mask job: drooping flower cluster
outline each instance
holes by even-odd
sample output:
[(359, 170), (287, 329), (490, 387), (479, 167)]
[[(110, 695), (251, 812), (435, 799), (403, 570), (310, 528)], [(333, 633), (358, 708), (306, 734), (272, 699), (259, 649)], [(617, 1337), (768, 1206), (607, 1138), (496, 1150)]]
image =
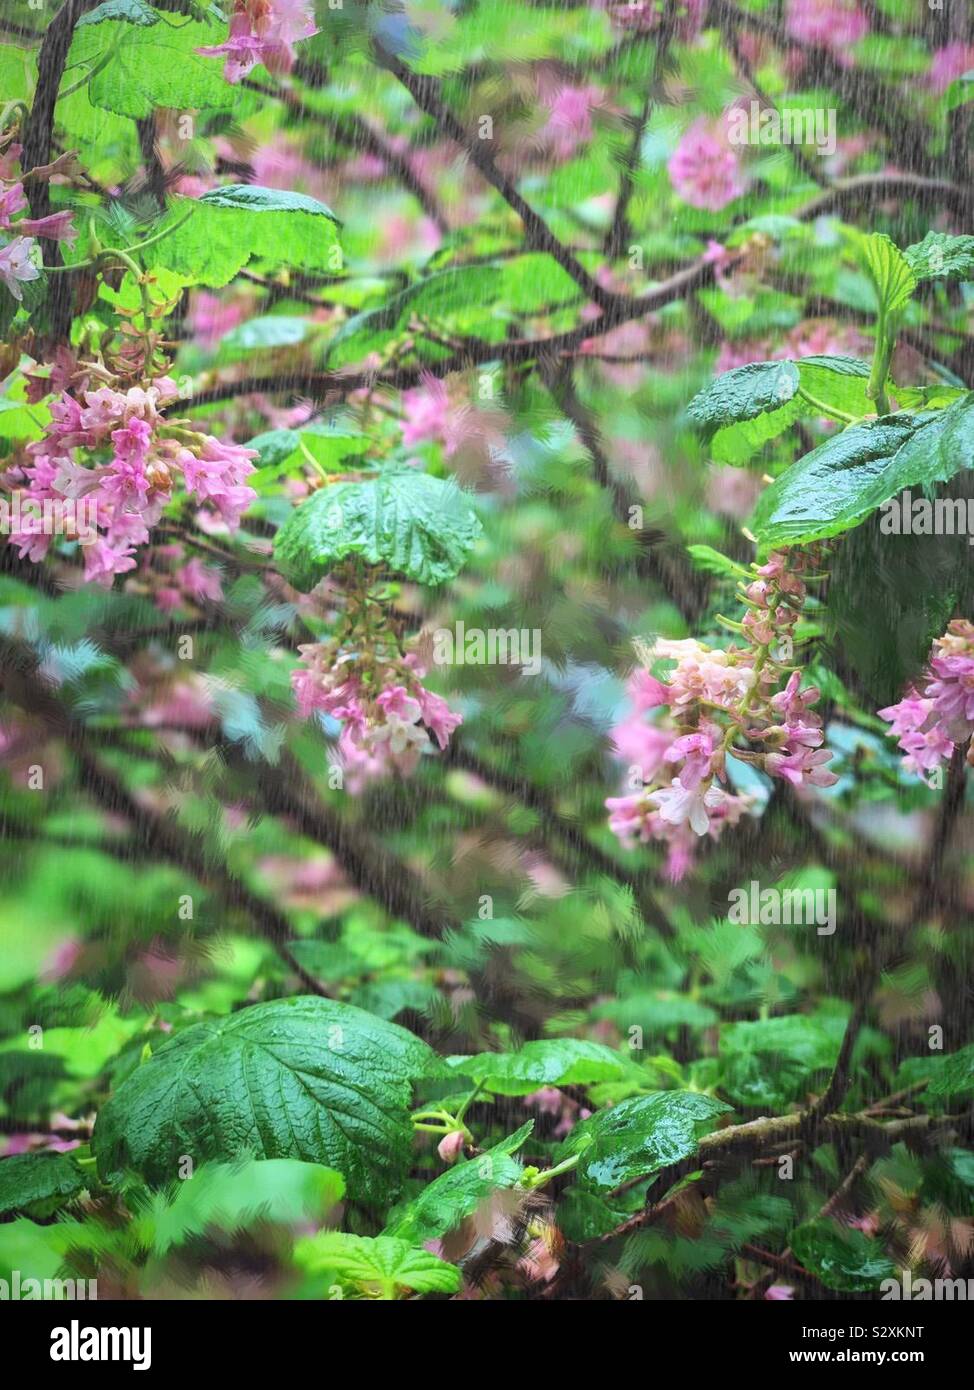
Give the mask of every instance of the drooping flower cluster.
[(352, 586), (343, 623), (333, 637), (299, 647), (302, 664), (292, 672), (292, 683), (300, 714), (307, 719), (320, 711), (343, 724), (338, 743), (338, 760), (359, 786), (370, 780), (392, 773), (408, 775), (414, 771), (422, 754), (431, 749), (431, 737), (442, 751), (446, 749), (454, 729), (462, 722), (462, 715), (452, 710), (444, 699), (421, 684), (428, 669), (415, 651), (405, 652), (399, 639), (384, 620), (380, 605), (365, 592)]
[(969, 742), (974, 732), (974, 624), (964, 619), (951, 621), (946, 634), (934, 641), (927, 671), (919, 687), (911, 686), (901, 701), (878, 711), (879, 716), (890, 723), (889, 735), (897, 737), (899, 747), (904, 753), (903, 765), (906, 771), (925, 778), (950, 759), (956, 746)]
[(178, 484), (230, 527), (237, 527), (241, 514), (257, 495), (244, 481), (252, 471), (255, 452), (192, 430), (183, 422), (166, 418), (163, 410), (179, 397), (176, 384), (169, 376), (158, 376), (147, 385), (129, 385), (111, 368), (100, 362), (77, 362), (63, 355), (52, 365), (51, 378), (31, 377), (30, 396), (41, 400), (51, 386), (61, 389), (50, 405), (51, 420), (43, 438), (26, 446), (27, 461), (6, 472), (0, 484), (20, 494), (20, 522), (10, 528), (9, 539), (23, 558), (42, 561), (57, 533), (76, 534), (82, 542), (86, 579), (110, 587), (115, 575), (135, 569), (135, 550), (147, 542)]
[[(72, 224), (72, 213), (67, 209), (37, 219), (19, 217), (29, 206), (22, 179), (14, 177), (13, 168), (20, 161), (21, 145), (10, 144), (0, 159), (0, 231), (12, 234), (10, 240), (0, 247), (0, 279), (19, 304), (23, 298), (22, 284), (38, 279), (40, 272), (33, 256), (37, 236), (72, 244), (77, 234)], [(66, 167), (71, 157), (63, 157), (53, 164), (33, 170), (31, 176), (36, 180), (46, 180)]]
[[(742, 592), (748, 610), (742, 622), (731, 624), (744, 640), (723, 650), (692, 639), (658, 641), (646, 655), (648, 665), (665, 659), (677, 664), (662, 681), (647, 670), (637, 672), (628, 684), (634, 712), (612, 732), (616, 753), (630, 763), (630, 795), (607, 799), (611, 830), (627, 843), (660, 839), (669, 844), (668, 875), (679, 880), (689, 867), (697, 837), (718, 838), (725, 825), (738, 823), (750, 800), (727, 789), (726, 760), (727, 753), (795, 786), (830, 786), (838, 779), (824, 766), (833, 755), (823, 747), (821, 720), (811, 709), (820, 696), (816, 687), (801, 688), (801, 673), (791, 665), (795, 627), (807, 594), (802, 576), (811, 561), (801, 552), (774, 552)], [(661, 722), (646, 722), (647, 711), (666, 710)]]
[(228, 38), (223, 44), (199, 48), (197, 52), (204, 56), (227, 56), (223, 74), (228, 82), (237, 83), (257, 65), (262, 64), (273, 73), (290, 72), (294, 61), (294, 43), (318, 33), (312, 4), (307, 0), (235, 0)]

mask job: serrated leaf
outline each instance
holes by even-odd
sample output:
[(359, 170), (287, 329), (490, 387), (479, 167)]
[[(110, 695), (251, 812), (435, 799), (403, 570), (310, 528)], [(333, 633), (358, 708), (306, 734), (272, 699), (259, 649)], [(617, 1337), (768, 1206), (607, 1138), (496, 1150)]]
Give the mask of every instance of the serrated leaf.
[(879, 309), (887, 315), (895, 314), (904, 308), (909, 301), (916, 287), (916, 279), (909, 262), (888, 236), (881, 233), (864, 234), (855, 229), (846, 229), (846, 235), (858, 259), (870, 278), (877, 297)]
[(408, 1164), (412, 1133), (408, 1110), (413, 1080), (428, 1071), (433, 1057), (425, 1043), (397, 1025), (379, 1020), (354, 1007), (323, 998), (304, 996), (256, 1005), (225, 1018), (195, 1024), (169, 1039), (120, 1086), (98, 1115), (92, 1145), (102, 1175), (135, 1168), (152, 1185), (174, 1180), (180, 1155), (223, 1161), (241, 1157), (294, 1158), (321, 1163), (343, 1174), (351, 1197), (368, 1205), (380, 1204), (397, 1188)]
[(974, 277), (974, 235), (953, 236), (941, 232), (929, 231), (922, 242), (907, 247), (903, 253), (917, 280), (940, 278), (956, 280), (968, 280)]
[(530, 1135), (535, 1122), (529, 1121), (513, 1134), (475, 1158), (458, 1163), (435, 1179), (414, 1199), (404, 1204), (395, 1213), (383, 1233), (419, 1244), (434, 1240), (454, 1229), (497, 1190), (513, 1188), (521, 1177), (522, 1165), (512, 1157)]
[(759, 1108), (782, 1108), (802, 1094), (814, 1077), (833, 1067), (840, 1041), (816, 1019), (807, 1015), (786, 1015), (726, 1025), (720, 1032), (720, 1053), (723, 1063), (721, 1088), (735, 1104)]
[(969, 393), (946, 409), (913, 414), (906, 412), (853, 424), (795, 463), (762, 495), (753, 526), (765, 544), (803, 543), (836, 535), (858, 524), (875, 509), (905, 487), (945, 482), (960, 470), (974, 467), (974, 393)]
[(0, 1217), (19, 1212), (38, 1217), (46, 1217), (84, 1190), (86, 1183), (83, 1173), (68, 1155), (59, 1153), (49, 1154), (18, 1154), (0, 1160)]
[(842, 1292), (867, 1292), (877, 1288), (884, 1279), (895, 1277), (896, 1268), (879, 1243), (852, 1229), (840, 1229), (832, 1221), (816, 1219), (796, 1228), (789, 1237), (789, 1244), (796, 1258), (827, 1287)]
[(298, 1240), (295, 1245), (295, 1262), (311, 1275), (334, 1276), (339, 1282), (349, 1285), (363, 1297), (381, 1300), (392, 1300), (409, 1293), (456, 1293), (461, 1283), (459, 1269), (427, 1251), (417, 1248), (405, 1241), (386, 1236), (371, 1238), (339, 1232), (325, 1232)]
[(712, 1130), (718, 1116), (731, 1110), (727, 1104), (701, 1092), (665, 1091), (631, 1097), (593, 1115), (575, 1126), (556, 1154), (556, 1161), (577, 1153), (581, 1157), (576, 1171), (582, 1187), (597, 1193), (607, 1193), (625, 1183), (650, 1176), (694, 1153), (702, 1136)]
[(753, 420), (759, 416), (778, 411), (795, 397), (800, 385), (799, 371), (792, 361), (756, 362), (723, 373), (693, 398), (686, 409), (689, 418), (705, 437), (709, 437), (722, 426), (732, 422)]
[(104, 2), (79, 18), (75, 26), (76, 29), (88, 26), (95, 26), (109, 20), (115, 20), (135, 25), (147, 27), (157, 24), (161, 21), (161, 15), (143, 0), (104, 0)]
[(974, 1044), (970, 1044), (957, 1052), (942, 1058), (943, 1063), (928, 1088), (932, 1095), (949, 1097), (974, 1092)]
[(224, 80), (221, 58), (201, 56), (195, 50), (218, 42), (224, 27), (181, 16), (162, 13), (127, 0), (110, 0), (79, 22), (68, 57), (67, 81), (72, 86), (86, 67), (92, 73), (86, 87), (90, 104), (119, 115), (142, 120), (158, 108), (208, 110), (228, 110), (238, 102), (240, 92)]
[(623, 1079), (629, 1069), (626, 1059), (604, 1045), (585, 1039), (566, 1038), (530, 1041), (516, 1052), (487, 1053), (471, 1056), (452, 1056), (446, 1059), (447, 1064), (495, 1094), (526, 1095), (544, 1086), (583, 1085)]
[(370, 565), (383, 565), (415, 582), (436, 586), (455, 577), (481, 532), (480, 522), (455, 483), (434, 478), (417, 470), (394, 468), (364, 482), (327, 484), (298, 506), (277, 533), (274, 554), (300, 588), (310, 589), (342, 560), (360, 558)]
[(710, 443), (711, 456), (717, 461), (739, 465), (745, 462), (771, 440), (792, 426), (799, 418), (823, 413), (800, 393), (804, 391), (823, 404), (851, 414), (871, 414), (873, 407), (866, 397), (865, 390), (870, 371), (869, 364), (851, 356), (811, 356), (791, 361), (755, 363), (725, 373), (691, 401), (688, 414)]
[(190, 283), (219, 287), (225, 285), (253, 258), (310, 272), (333, 270), (332, 259), (338, 240), (337, 216), (323, 203), (300, 193), (239, 184), (217, 187), (197, 198), (175, 197), (157, 233), (167, 233), (141, 253), (150, 267), (164, 266)]

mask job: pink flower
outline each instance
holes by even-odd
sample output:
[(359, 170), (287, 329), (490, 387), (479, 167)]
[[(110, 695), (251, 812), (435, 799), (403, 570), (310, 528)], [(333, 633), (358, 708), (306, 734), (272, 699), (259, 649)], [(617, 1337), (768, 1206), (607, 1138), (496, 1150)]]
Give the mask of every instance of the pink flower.
[(224, 598), (220, 575), (214, 568), (204, 565), (200, 559), (194, 558), (178, 570), (175, 577), (181, 589), (186, 591), (193, 598), (198, 601), (220, 602)]
[(577, 146), (590, 142), (593, 136), (591, 110), (601, 104), (603, 92), (596, 86), (576, 87), (564, 84), (546, 101), (551, 113), (543, 132), (557, 158), (567, 158), (574, 154)]
[(764, 1299), (768, 1301), (789, 1301), (793, 1299), (794, 1295), (794, 1287), (782, 1284), (771, 1284), (764, 1293)]
[(747, 186), (736, 154), (718, 129), (702, 117), (687, 130), (667, 166), (673, 187), (683, 201), (694, 207), (718, 212), (744, 193)]
[(41, 272), (30, 259), (32, 251), (36, 244), (34, 240), (21, 236), (16, 236), (5, 246), (0, 249), (0, 278), (18, 303), (23, 301), (22, 284), (39, 278)]
[(465, 1145), (465, 1137), (463, 1131), (455, 1130), (448, 1133), (442, 1138), (437, 1146), (438, 1155), (444, 1163), (453, 1164), (462, 1156)]
[(846, 50), (865, 36), (869, 28), (868, 20), (853, 0), (788, 0), (786, 26), (790, 35), (800, 43), (829, 48), (844, 66), (852, 61)]
[(678, 738), (665, 753), (665, 760), (671, 762), (686, 759), (677, 779), (682, 787), (689, 791), (695, 790), (704, 779), (710, 777), (715, 748), (714, 735), (710, 729)]
[(77, 237), (77, 231), (73, 224), (73, 215), (68, 209), (37, 219), (23, 219), (15, 225), (17, 231), (34, 236), (39, 236), (73, 245)]
[(12, 217), (27, 207), (28, 203), (21, 183), (15, 183), (0, 189), (0, 227), (10, 229)]
[(223, 44), (201, 48), (195, 51), (204, 56), (227, 56), (223, 75), (229, 83), (237, 83), (260, 62), (273, 73), (290, 72), (294, 59), (293, 44), (318, 32), (309, 0), (235, 0), (234, 12), (231, 18), (228, 38)]
[(427, 374), (424, 378), (424, 386), (403, 392), (402, 403), (405, 420), (402, 437), (404, 445), (409, 446), (428, 440), (446, 441), (450, 426), (450, 407), (445, 383)]
[(422, 721), (433, 734), (441, 750), (445, 750), (448, 746), (451, 734), (463, 721), (462, 715), (450, 709), (446, 701), (441, 697), (419, 685), (416, 690), (416, 697), (420, 705)]
[(944, 93), (952, 82), (974, 68), (974, 46), (958, 42), (954, 42), (934, 51), (927, 79), (928, 85), (937, 93)]
[(697, 836), (703, 836), (709, 832), (712, 811), (721, 805), (726, 793), (710, 784), (705, 786), (697, 785), (689, 790), (675, 778), (669, 788), (661, 788), (649, 794), (647, 800), (657, 803), (661, 820), (672, 825), (681, 825), (686, 822)]

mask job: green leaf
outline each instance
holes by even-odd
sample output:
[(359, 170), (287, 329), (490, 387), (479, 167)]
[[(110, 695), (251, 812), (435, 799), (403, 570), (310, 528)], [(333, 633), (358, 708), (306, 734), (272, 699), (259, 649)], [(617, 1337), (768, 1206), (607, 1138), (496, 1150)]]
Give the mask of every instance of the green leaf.
[(726, 1103), (701, 1092), (667, 1091), (632, 1097), (600, 1111), (576, 1125), (556, 1154), (556, 1162), (575, 1153), (582, 1155), (576, 1172), (583, 1187), (596, 1193), (607, 1193), (625, 1183), (650, 1176), (696, 1152), (701, 1137), (712, 1129), (715, 1118), (731, 1109)]
[(526, 1095), (544, 1086), (583, 1085), (622, 1079), (630, 1069), (627, 1060), (602, 1044), (583, 1039), (565, 1038), (527, 1042), (517, 1053), (486, 1053), (473, 1056), (454, 1056), (447, 1058), (447, 1064), (477, 1082), (482, 1082), (487, 1091), (505, 1095)]
[(262, 1221), (283, 1225), (295, 1225), (321, 1222), (344, 1194), (345, 1184), (340, 1174), (319, 1164), (291, 1159), (271, 1159), (232, 1164), (205, 1164), (177, 1184), (173, 1198), (158, 1193), (153, 1210), (143, 1221), (144, 1228), (151, 1227), (150, 1242), (155, 1253), (162, 1254), (213, 1227), (229, 1233), (247, 1229)]
[(104, 0), (104, 2), (78, 20), (75, 28), (98, 25), (109, 20), (116, 20), (131, 24), (148, 27), (160, 23), (161, 15), (143, 0)]
[(454, 1229), (496, 1191), (515, 1187), (521, 1177), (522, 1165), (512, 1157), (530, 1135), (535, 1122), (529, 1121), (513, 1134), (475, 1158), (458, 1163), (435, 1179), (414, 1199), (404, 1204), (394, 1212), (384, 1233), (419, 1245), (435, 1239)]
[(141, 253), (150, 269), (162, 265), (188, 282), (218, 287), (225, 285), (253, 258), (310, 272), (334, 270), (333, 255), (338, 243), (338, 222), (334, 213), (324, 204), (306, 195), (248, 185), (227, 185), (212, 189), (197, 199), (176, 197), (157, 231), (167, 233)]
[(754, 1021), (744, 1021), (724, 1026), (720, 1036), (720, 1054), (724, 1064), (721, 1088), (735, 1104), (760, 1108), (781, 1108), (799, 1096), (817, 1074), (832, 1069), (838, 1052), (839, 1040), (816, 1019), (807, 1015), (787, 1015)]
[(686, 409), (689, 418), (705, 437), (709, 437), (722, 426), (734, 421), (748, 421), (779, 410), (796, 396), (800, 383), (800, 376), (795, 363), (787, 361), (756, 362), (723, 373), (693, 398)]
[(887, 317), (905, 308), (916, 287), (916, 279), (909, 262), (888, 236), (881, 233), (864, 234), (855, 229), (848, 228), (845, 233), (858, 259), (870, 278), (877, 297), (879, 310)]
[(715, 460), (739, 465), (804, 416), (814, 416), (823, 413), (799, 393), (804, 390), (816, 400), (846, 413), (867, 414), (874, 410), (865, 393), (871, 366), (859, 359), (841, 355), (811, 356), (792, 361), (755, 363), (725, 373), (691, 401), (687, 413), (709, 441), (711, 454)]
[(974, 1090), (974, 1044), (970, 1044), (957, 1052), (943, 1058), (943, 1064), (929, 1085), (929, 1091), (932, 1095), (950, 1097), (969, 1093)]
[(697, 569), (720, 576), (751, 582), (753, 578), (753, 572), (727, 557), (709, 545), (695, 544), (687, 546), (687, 551)]
[(275, 556), (288, 570), (299, 588), (310, 589), (337, 564), (349, 558), (360, 558), (370, 565), (382, 565), (419, 583), (436, 586), (453, 578), (459, 571), (481, 531), (481, 524), (453, 480), (442, 481), (412, 468), (389, 468), (374, 479), (356, 483), (337, 483), (322, 487), (296, 509), (280, 529), (275, 540)]
[(297, 1240), (294, 1251), (296, 1264), (310, 1274), (330, 1278), (350, 1287), (362, 1297), (383, 1300), (393, 1300), (404, 1294), (433, 1292), (454, 1293), (460, 1288), (460, 1270), (428, 1251), (416, 1248), (405, 1241), (385, 1236), (371, 1238), (338, 1232), (324, 1232)]
[(87, 87), (90, 104), (119, 115), (142, 120), (157, 108), (207, 110), (228, 110), (238, 102), (239, 92), (224, 80), (222, 58), (200, 56), (195, 50), (218, 43), (225, 34), (223, 25), (204, 22), (179, 15), (161, 13), (131, 0), (109, 0), (78, 23), (69, 54), (65, 80), (71, 86), (78, 80), (79, 68), (92, 71)]
[(408, 1110), (413, 1080), (429, 1071), (433, 1057), (425, 1043), (400, 1027), (329, 999), (307, 996), (263, 1003), (221, 1019), (194, 1024), (168, 1040), (120, 1086), (98, 1115), (92, 1143), (103, 1176), (134, 1168), (150, 1183), (161, 1184), (175, 1179), (181, 1154), (198, 1160), (229, 1160), (240, 1157), (295, 1158), (326, 1164), (344, 1175), (350, 1196), (368, 1205), (379, 1204), (397, 1189), (408, 1164), (413, 1133)]
[(47, 1217), (85, 1189), (86, 1181), (82, 1172), (73, 1159), (64, 1153), (15, 1155), (0, 1160), (0, 1217), (20, 1212), (39, 1218)]
[(841, 1229), (829, 1220), (816, 1219), (796, 1228), (789, 1237), (788, 1242), (796, 1258), (828, 1288), (843, 1292), (867, 1292), (877, 1288), (884, 1279), (895, 1277), (896, 1267), (885, 1254), (880, 1243), (853, 1229)]
[(943, 278), (955, 280), (968, 280), (974, 278), (974, 235), (953, 236), (942, 232), (929, 231), (922, 242), (907, 247), (903, 254), (918, 281), (935, 278)]
[(956, 472), (974, 467), (974, 393), (969, 393), (946, 409), (916, 413), (903, 412), (872, 421), (863, 421), (848, 427), (794, 464), (762, 495), (753, 524), (763, 544), (802, 543), (833, 536), (857, 525), (885, 501), (906, 487), (948, 481)]

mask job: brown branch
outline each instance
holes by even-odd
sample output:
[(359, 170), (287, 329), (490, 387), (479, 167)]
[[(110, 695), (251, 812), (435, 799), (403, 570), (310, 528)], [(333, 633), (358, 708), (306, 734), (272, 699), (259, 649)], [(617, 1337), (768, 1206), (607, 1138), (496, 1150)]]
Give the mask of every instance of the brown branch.
[(442, 99), (438, 82), (431, 78), (414, 73), (389, 51), (377, 45), (383, 65), (400, 81), (420, 108), (434, 120), (440, 130), (465, 150), (471, 162), (483, 176), (500, 194), (522, 221), (527, 242), (533, 249), (550, 254), (592, 301), (607, 312), (619, 297), (608, 292), (593, 278), (576, 257), (553, 233), (546, 223), (522, 197), (510, 179), (499, 170), (485, 142), (470, 136), (459, 119)]

